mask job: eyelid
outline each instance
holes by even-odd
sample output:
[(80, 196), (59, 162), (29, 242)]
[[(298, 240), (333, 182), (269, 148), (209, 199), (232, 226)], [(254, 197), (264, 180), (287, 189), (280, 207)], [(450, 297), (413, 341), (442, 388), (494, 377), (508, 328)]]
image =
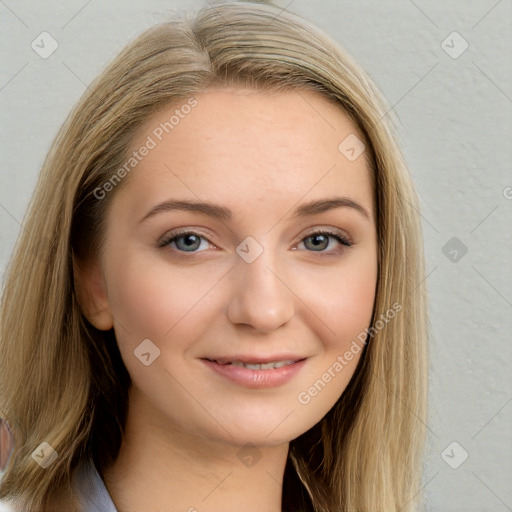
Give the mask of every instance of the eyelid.
[(177, 228), (174, 230), (172, 230), (159, 239), (157, 242), (158, 247), (163, 247), (169, 244), (170, 241), (178, 237), (190, 234), (199, 235), (207, 241), (210, 245), (217, 245), (210, 240), (210, 235), (208, 235), (203, 231), (199, 228), (192, 227), (190, 228)]
[(347, 242), (348, 246), (350, 246), (354, 243), (350, 235), (346, 231), (336, 227), (323, 225), (319, 225), (312, 228), (308, 228), (304, 233), (300, 235), (298, 242), (300, 242), (305, 238), (312, 236), (316, 234), (328, 234), (334, 237), (338, 237)]

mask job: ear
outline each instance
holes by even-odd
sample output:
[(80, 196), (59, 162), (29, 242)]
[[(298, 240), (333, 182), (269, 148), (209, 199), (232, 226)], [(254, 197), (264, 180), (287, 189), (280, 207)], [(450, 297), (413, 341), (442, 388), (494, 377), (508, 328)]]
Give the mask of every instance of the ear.
[(105, 331), (110, 330), (113, 326), (113, 317), (110, 309), (105, 282), (100, 264), (98, 260), (85, 262), (78, 259), (74, 254), (73, 259), (74, 283), (80, 306), (84, 315), (91, 324), (98, 329)]

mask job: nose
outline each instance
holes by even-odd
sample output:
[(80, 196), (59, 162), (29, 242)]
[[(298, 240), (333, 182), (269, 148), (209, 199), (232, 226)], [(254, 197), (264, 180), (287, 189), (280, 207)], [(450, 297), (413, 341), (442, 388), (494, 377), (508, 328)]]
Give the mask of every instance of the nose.
[(264, 250), (253, 262), (248, 263), (241, 258), (237, 260), (236, 279), (230, 299), (228, 310), (228, 317), (233, 324), (245, 325), (250, 326), (256, 332), (267, 333), (277, 329), (291, 320), (295, 313), (295, 295), (283, 272), (275, 268), (276, 266), (268, 251)]

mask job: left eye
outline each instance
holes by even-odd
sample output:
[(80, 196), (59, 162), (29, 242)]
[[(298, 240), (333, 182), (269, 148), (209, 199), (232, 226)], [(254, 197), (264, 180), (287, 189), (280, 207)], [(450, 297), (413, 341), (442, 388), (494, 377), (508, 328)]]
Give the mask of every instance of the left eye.
[(181, 234), (173, 236), (162, 241), (160, 245), (162, 247), (166, 245), (170, 246), (183, 252), (200, 252), (205, 250), (209, 248), (208, 240), (202, 236), (195, 233), (181, 233)]
[(299, 248), (305, 247), (307, 250), (317, 252), (323, 252), (327, 249), (334, 249), (335, 246), (339, 244), (350, 246), (350, 243), (346, 239), (341, 236), (330, 233), (318, 232), (320, 233), (312, 233), (305, 238), (304, 237), (298, 245)]

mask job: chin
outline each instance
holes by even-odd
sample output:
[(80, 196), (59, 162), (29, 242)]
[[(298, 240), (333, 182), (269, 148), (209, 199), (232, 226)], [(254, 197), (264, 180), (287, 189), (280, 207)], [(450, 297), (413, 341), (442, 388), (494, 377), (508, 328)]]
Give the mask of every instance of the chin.
[(278, 404), (274, 407), (267, 405), (263, 407), (251, 407), (245, 406), (243, 410), (233, 411), (227, 415), (225, 410), (220, 423), (226, 426), (226, 431), (216, 424), (216, 434), (221, 436), (223, 441), (229, 444), (242, 446), (250, 443), (259, 446), (269, 446), (287, 443), (303, 434), (321, 420), (328, 409), (319, 411), (303, 406), (295, 401), (295, 403), (284, 405)]

